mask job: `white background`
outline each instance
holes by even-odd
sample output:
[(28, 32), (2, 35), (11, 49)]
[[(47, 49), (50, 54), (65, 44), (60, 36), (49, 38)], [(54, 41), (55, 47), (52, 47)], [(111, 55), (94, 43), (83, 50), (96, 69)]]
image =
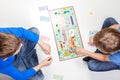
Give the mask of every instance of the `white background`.
[[(7, 27), (14, 26), (14, 27), (18, 26), (22, 26), (26, 28), (33, 27), (37, 27), (40, 31), (41, 35), (45, 37), (44, 40), (45, 41), (51, 45), (51, 51), (52, 49), (51, 56), (53, 57), (53, 61), (51, 65), (42, 69), (44, 74), (45, 74), (45, 80), (61, 80), (59, 79), (55, 79), (54, 76), (57, 75), (63, 77), (63, 80), (107, 80), (105, 79), (114, 80), (120, 80), (120, 75), (119, 77), (120, 72), (119, 70), (115, 70), (106, 72), (93, 72), (89, 70), (88, 71), (87, 65), (86, 63), (82, 61), (82, 57), (72, 59), (64, 61), (59, 61), (57, 50), (54, 37), (51, 23), (48, 11), (49, 10), (66, 7), (71, 6), (73, 6), (75, 10), (76, 16), (78, 23), (80, 31), (83, 41), (84, 48), (91, 51), (94, 51), (95, 49), (94, 47), (90, 47), (88, 44), (88, 40), (90, 35), (89, 32), (92, 31), (99, 31), (105, 18), (110, 17), (114, 17), (119, 23), (120, 21), (120, 13), (119, 6), (120, 0), (0, 0), (0, 27)], [(40, 62), (47, 57), (40, 49), (37, 45), (38, 53)], [(38, 10), (40, 9), (38, 8), (43, 6), (47, 6), (48, 8), (48, 10)], [(40, 20), (41, 15), (42, 16), (46, 17), (49, 19), (48, 21), (44, 20)]]

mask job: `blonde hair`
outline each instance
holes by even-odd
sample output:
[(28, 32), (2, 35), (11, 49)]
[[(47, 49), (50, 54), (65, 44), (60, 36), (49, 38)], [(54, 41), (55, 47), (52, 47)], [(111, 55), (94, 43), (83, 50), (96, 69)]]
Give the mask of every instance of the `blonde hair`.
[(102, 30), (97, 33), (96, 34), (94, 37), (93, 41), (94, 41), (95, 46), (99, 49), (104, 52), (110, 53), (120, 50), (120, 33), (116, 30), (112, 28), (106, 28)]

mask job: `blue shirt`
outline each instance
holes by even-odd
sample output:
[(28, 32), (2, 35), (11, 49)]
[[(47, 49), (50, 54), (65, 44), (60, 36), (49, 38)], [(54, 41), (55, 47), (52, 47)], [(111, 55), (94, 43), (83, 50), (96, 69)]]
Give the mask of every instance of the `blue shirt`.
[[(120, 66), (120, 51), (117, 52), (109, 55), (109, 60), (114, 63)], [(118, 29), (119, 33), (120, 31), (120, 26)]]
[(120, 66), (120, 51), (117, 52), (113, 54), (109, 55), (109, 60), (114, 63)]
[[(26, 80), (34, 75), (36, 72), (33, 68), (31, 68), (23, 72), (21, 72), (16, 68), (14, 67), (13, 63), (15, 56), (11, 56), (6, 59), (8, 60), (2, 60), (4, 59), (0, 58), (0, 73), (1, 73), (11, 76), (13, 79), (18, 80)], [(3, 32), (12, 34), (20, 38), (24, 38), (32, 41), (37, 43), (39, 38), (40, 37), (36, 34), (21, 27), (17, 27), (19, 28), (0, 28), (0, 32)]]
[(0, 28), (0, 32), (3, 32), (12, 34), (18, 37), (23, 38), (30, 40), (34, 42), (38, 42), (39, 36), (36, 34), (32, 32), (21, 27), (15, 27), (17, 28), (13, 27), (11, 28)]

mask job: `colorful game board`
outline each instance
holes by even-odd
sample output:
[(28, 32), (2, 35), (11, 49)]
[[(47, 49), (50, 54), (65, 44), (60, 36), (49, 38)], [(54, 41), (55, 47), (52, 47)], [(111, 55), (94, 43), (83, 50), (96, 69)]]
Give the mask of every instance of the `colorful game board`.
[(71, 5), (70, 7), (61, 8), (52, 10), (49, 10), (50, 15), (52, 22), (54, 34), (55, 38), (58, 51), (59, 58), (60, 60), (64, 60), (73, 58), (77, 57), (82, 56), (82, 54), (78, 55), (75, 54), (74, 51), (75, 53), (75, 48), (77, 47), (81, 47), (81, 48), (83, 47), (82, 40), (80, 34), (78, 25), (75, 14), (74, 9)]

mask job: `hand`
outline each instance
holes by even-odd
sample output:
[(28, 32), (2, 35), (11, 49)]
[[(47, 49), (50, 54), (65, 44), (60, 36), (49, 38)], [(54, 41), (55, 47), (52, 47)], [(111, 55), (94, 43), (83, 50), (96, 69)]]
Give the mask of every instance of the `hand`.
[(94, 46), (94, 44), (93, 40), (94, 36), (90, 36), (88, 44), (91, 46)]
[(52, 57), (49, 57), (47, 58), (40, 63), (41, 67), (44, 67), (50, 65), (52, 61)]
[(78, 54), (83, 54), (84, 56), (85, 52), (85, 49), (77, 47), (75, 50), (75, 53)]
[(50, 65), (52, 61), (52, 57), (49, 57), (47, 58), (41, 62), (41, 63), (34, 67), (33, 67), (35, 71), (38, 71), (43, 67)]
[(51, 52), (51, 48), (50, 45), (42, 41), (40, 41), (39, 44), (41, 48), (45, 53), (45, 54), (49, 54), (49, 56)]

